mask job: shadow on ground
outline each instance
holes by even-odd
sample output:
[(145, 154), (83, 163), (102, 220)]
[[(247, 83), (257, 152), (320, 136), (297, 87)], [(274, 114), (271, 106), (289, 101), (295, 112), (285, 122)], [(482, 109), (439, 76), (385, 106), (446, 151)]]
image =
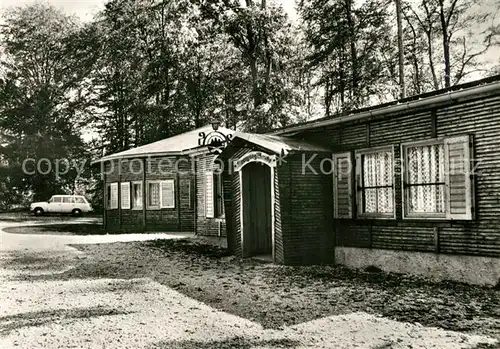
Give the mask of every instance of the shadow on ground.
[(86, 214), (82, 217), (76, 218), (74, 216), (66, 214), (55, 214), (35, 217), (32, 213), (31, 215), (26, 209), (26, 211), (14, 212), (0, 212), (0, 222), (42, 222), (74, 222), (82, 219), (87, 219), (94, 220), (98, 222), (102, 221), (102, 215), (94, 213), (90, 213)]
[(42, 272), (50, 275), (56, 272), (60, 272), (66, 270), (72, 266), (79, 257), (69, 253), (61, 253), (51, 252), (49, 256), (47, 253), (10, 251), (3, 254), (0, 260), (0, 264), (2, 268), (12, 270), (19, 271), (21, 275), (25, 275), (25, 278), (31, 278), (36, 279), (38, 274)]
[(294, 348), (298, 346), (300, 342), (287, 339), (263, 340), (259, 340), (240, 337), (235, 337), (220, 341), (167, 341), (156, 343), (148, 349), (196, 349), (200, 348), (207, 349), (232, 349), (236, 348), (243, 349), (249, 349), (257, 347), (284, 348)]
[(95, 223), (86, 223), (71, 222), (64, 224), (56, 224), (25, 226), (3, 228), (4, 232), (13, 234), (50, 235), (104, 235), (109, 233), (104, 230), (101, 224)]
[(42, 326), (51, 323), (69, 321), (76, 319), (88, 318), (106, 316), (124, 315), (132, 313), (126, 311), (105, 307), (90, 307), (88, 308), (83, 308), (61, 309), (50, 311), (27, 312), (13, 315), (0, 317), (0, 335), (6, 336), (11, 332), (26, 327)]
[(452, 330), (493, 336), (500, 339), (500, 290), (466, 285), (452, 282), (434, 283), (428, 280), (380, 272), (355, 271), (337, 266), (290, 267), (259, 263), (252, 260), (242, 260), (229, 256), (227, 250), (191, 240), (159, 240), (155, 241), (74, 246), (86, 254), (87, 258), (79, 261), (74, 269), (55, 275), (19, 275), (18, 280), (62, 280), (92, 278), (107, 278), (124, 279), (149, 278), (215, 308), (259, 323), (266, 328), (279, 328), (285, 325), (289, 326), (327, 316), (345, 314), (360, 311), (382, 315), (391, 319)]

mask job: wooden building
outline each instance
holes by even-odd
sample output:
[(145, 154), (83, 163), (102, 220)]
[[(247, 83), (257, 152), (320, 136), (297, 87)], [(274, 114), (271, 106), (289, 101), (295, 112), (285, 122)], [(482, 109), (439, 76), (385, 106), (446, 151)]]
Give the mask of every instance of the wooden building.
[(231, 171), (224, 171), (224, 196), (229, 246), (239, 256), (271, 255), (274, 261), (287, 264), (338, 263), (357, 268), (375, 266), (387, 271), (417, 274), (480, 284), (496, 284), (500, 279), (500, 76), (333, 117), (291, 126), (268, 135), (234, 134), (233, 140), (220, 156)]
[(266, 257), (277, 263), (290, 264), (317, 264), (333, 262), (333, 242), (331, 238), (331, 195), (323, 195), (331, 192), (330, 175), (324, 174), (302, 173), (302, 157), (316, 157), (311, 163), (320, 167), (322, 159), (330, 160), (331, 152), (328, 148), (292, 138), (268, 135), (247, 134), (236, 132), (230, 144), (218, 158), (223, 161), (226, 169), (223, 173), (224, 181), (224, 193), (228, 231), (228, 245), (235, 254), (244, 257)]
[(221, 127), (215, 133), (211, 126), (205, 126), (167, 139), (103, 157), (99, 161), (104, 182), (104, 208), (104, 226), (109, 231), (136, 232), (151, 232), (155, 231), (172, 232), (193, 232), (204, 235), (225, 236), (225, 224), (222, 191), (222, 180), (220, 175), (214, 174), (213, 166), (215, 157), (210, 140), (230, 135), (233, 131)]

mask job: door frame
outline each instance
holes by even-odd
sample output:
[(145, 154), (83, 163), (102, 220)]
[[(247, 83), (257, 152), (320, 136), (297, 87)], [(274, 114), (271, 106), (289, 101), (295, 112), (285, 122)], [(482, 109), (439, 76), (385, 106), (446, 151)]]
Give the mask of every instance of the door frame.
[(235, 170), (239, 172), (240, 200), (240, 232), (242, 256), (243, 256), (244, 246), (244, 224), (243, 220), (244, 218), (243, 209), (244, 205), (243, 190), (243, 169), (248, 163), (259, 162), (266, 165), (270, 168), (271, 210), (271, 233), (272, 255), (272, 261), (275, 262), (275, 183), (276, 155), (271, 155), (258, 151), (252, 151), (242, 156), (236, 163)]

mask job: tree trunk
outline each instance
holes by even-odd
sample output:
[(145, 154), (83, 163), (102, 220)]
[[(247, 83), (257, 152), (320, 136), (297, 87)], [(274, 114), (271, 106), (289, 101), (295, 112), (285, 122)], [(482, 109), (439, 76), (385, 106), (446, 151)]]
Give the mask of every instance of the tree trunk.
[[(448, 22), (445, 13), (443, 0), (439, 0), (439, 5), (440, 9), (439, 14), (441, 26), (442, 34), (443, 53), (444, 67), (444, 73), (445, 87), (447, 88), (451, 86), (451, 72), (450, 53), (450, 49), (449, 45), (450, 41), (450, 35), (448, 32)], [(454, 8), (454, 4), (457, 2), (455, 0), (450, 10), (450, 16)]]
[(400, 96), (400, 97), (405, 99), (406, 93), (405, 83), (404, 70), (404, 60), (403, 41), (402, 18), (401, 0), (395, 0), (396, 2), (397, 21), (398, 33), (398, 40), (399, 72)]
[(349, 43), (351, 66), (352, 70), (351, 87), (351, 106), (357, 106), (359, 97), (357, 89), (358, 89), (359, 81), (358, 62), (356, 46), (355, 27), (354, 20), (352, 16), (352, 0), (347, 0), (345, 4), (346, 6), (346, 14), (349, 33)]

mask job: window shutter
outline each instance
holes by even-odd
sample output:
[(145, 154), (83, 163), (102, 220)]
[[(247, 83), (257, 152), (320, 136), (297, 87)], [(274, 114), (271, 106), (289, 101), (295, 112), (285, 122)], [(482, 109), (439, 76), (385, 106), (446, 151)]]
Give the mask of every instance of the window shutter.
[(334, 154), (334, 194), (333, 192), (334, 200), (334, 218), (352, 218), (352, 182), (351, 178), (352, 168), (352, 164), (351, 153), (342, 153), (340, 154)]
[(131, 208), (130, 191), (130, 182), (125, 182), (121, 183), (121, 208), (124, 209), (129, 209)]
[(161, 184), (160, 198), (161, 208), (174, 208), (175, 206), (175, 199), (174, 180), (166, 180), (161, 182), (160, 186)]
[(473, 217), (473, 185), (471, 169), (471, 163), (472, 155), (470, 136), (462, 136), (445, 139), (444, 145), (445, 151), (445, 171), (446, 195), (447, 199), (446, 206), (446, 214), (448, 219), (463, 220), (471, 220)]
[(206, 184), (205, 193), (205, 214), (207, 218), (214, 218), (214, 192), (213, 173), (208, 171), (205, 175), (206, 181), (205, 179)]
[(111, 192), (110, 209), (117, 209), (118, 207), (118, 183), (112, 183), (110, 184)]
[(356, 154), (355, 157), (355, 187), (356, 193), (355, 191), (357, 210), (357, 216), (358, 218), (362, 212), (363, 214), (363, 191), (358, 189), (363, 185), (362, 171), (363, 173), (362, 165), (363, 167), (362, 159), (363, 161), (362, 154)]

